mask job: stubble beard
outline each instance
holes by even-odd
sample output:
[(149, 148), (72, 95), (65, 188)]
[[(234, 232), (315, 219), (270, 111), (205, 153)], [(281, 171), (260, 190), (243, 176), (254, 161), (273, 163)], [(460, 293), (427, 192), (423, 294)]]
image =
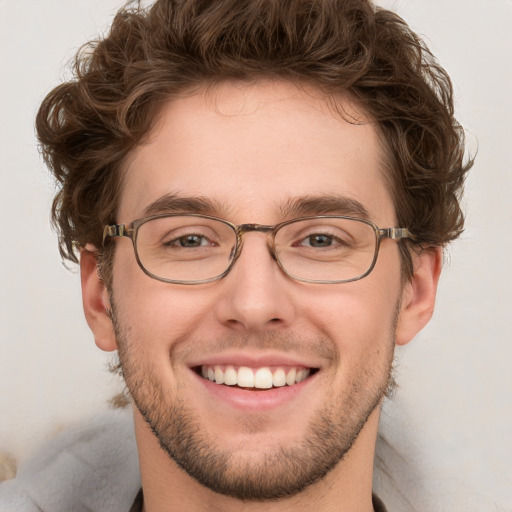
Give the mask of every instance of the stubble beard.
[(118, 346), (119, 368), (125, 381), (128, 394), (157, 439), (161, 447), (176, 464), (202, 485), (220, 494), (247, 501), (264, 501), (293, 496), (325, 477), (349, 452), (372, 412), (393, 389), (392, 367), (396, 318), (392, 325), (390, 339), (383, 357), (385, 368), (376, 378), (371, 367), (361, 367), (349, 388), (314, 413), (301, 442), (291, 446), (281, 446), (271, 451), (241, 456), (231, 450), (220, 447), (217, 441), (198, 420), (192, 408), (179, 396), (174, 397), (166, 390), (148, 363), (141, 360), (136, 348), (137, 343), (130, 339), (117, 314), (111, 297), (112, 315)]

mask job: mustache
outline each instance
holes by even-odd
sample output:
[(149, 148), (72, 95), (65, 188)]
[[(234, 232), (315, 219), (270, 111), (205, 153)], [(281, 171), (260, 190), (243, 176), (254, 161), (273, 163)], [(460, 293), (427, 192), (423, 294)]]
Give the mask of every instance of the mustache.
[(179, 359), (188, 358), (189, 354), (196, 354), (200, 352), (204, 355), (216, 354), (234, 349), (259, 351), (274, 350), (283, 353), (309, 355), (329, 361), (338, 360), (338, 352), (333, 342), (326, 337), (298, 335), (290, 333), (268, 331), (256, 334), (252, 333), (248, 334), (233, 333), (219, 338), (205, 339), (192, 339), (186, 335), (179, 338), (174, 338), (171, 350), (171, 359), (177, 358)]

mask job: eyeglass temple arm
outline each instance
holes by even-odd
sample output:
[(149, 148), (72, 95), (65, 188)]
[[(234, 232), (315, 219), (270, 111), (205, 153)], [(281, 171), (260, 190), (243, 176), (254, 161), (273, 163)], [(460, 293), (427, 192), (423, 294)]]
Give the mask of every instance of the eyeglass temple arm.
[(113, 225), (106, 225), (103, 232), (102, 242), (104, 245), (106, 238), (113, 237), (125, 237), (132, 238), (133, 234), (133, 228), (127, 228), (125, 224), (115, 224)]
[(382, 237), (387, 237), (391, 239), (396, 240), (407, 238), (412, 239), (410, 240), (415, 240), (416, 237), (406, 228), (387, 228), (385, 229), (379, 229), (379, 235)]

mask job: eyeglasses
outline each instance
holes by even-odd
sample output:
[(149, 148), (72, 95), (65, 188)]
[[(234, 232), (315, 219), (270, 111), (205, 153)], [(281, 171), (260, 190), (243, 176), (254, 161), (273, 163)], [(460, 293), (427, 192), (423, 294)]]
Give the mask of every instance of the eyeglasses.
[(229, 273), (242, 251), (242, 236), (249, 232), (262, 232), (268, 235), (268, 247), (271, 255), (285, 274), (295, 280), (312, 283), (331, 284), (355, 281), (368, 275), (373, 269), (377, 259), (381, 240), (386, 237), (395, 240), (415, 237), (405, 228), (380, 228), (368, 220), (343, 216), (316, 216), (293, 219), (273, 226), (254, 224), (237, 225), (222, 219), (204, 215), (179, 213), (175, 214), (162, 214), (135, 220), (130, 225), (116, 224), (104, 226), (103, 245), (109, 237), (127, 237), (132, 240), (137, 262), (146, 275), (163, 282), (188, 285), (206, 283), (221, 279)]

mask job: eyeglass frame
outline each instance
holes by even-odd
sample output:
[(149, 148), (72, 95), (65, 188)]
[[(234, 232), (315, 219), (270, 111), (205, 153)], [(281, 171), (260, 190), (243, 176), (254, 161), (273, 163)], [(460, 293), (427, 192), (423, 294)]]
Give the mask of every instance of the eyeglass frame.
[[(387, 238), (398, 241), (405, 239), (415, 240), (415, 236), (406, 228), (396, 227), (380, 228), (372, 221), (368, 219), (342, 215), (324, 215), (308, 216), (291, 219), (274, 225), (266, 225), (251, 223), (237, 225), (227, 220), (213, 216), (196, 213), (180, 212), (176, 213), (163, 213), (137, 219), (128, 224), (108, 224), (104, 227), (102, 239), (103, 247), (107, 238), (124, 237), (131, 239), (137, 263), (144, 273), (155, 280), (171, 284), (193, 285), (214, 282), (225, 277), (231, 270), (241, 253), (243, 243), (242, 236), (249, 232), (259, 232), (271, 234), (271, 243), (267, 245), (271, 256), (276, 262), (285, 275), (296, 281), (317, 284), (338, 284), (356, 281), (362, 279), (370, 274), (374, 268), (377, 260), (382, 239)], [(220, 222), (230, 227), (234, 232), (236, 236), (235, 250), (230, 263), (224, 272), (211, 278), (195, 281), (183, 281), (164, 278), (151, 273), (141, 262), (137, 248), (137, 236), (139, 228), (146, 223), (156, 219), (180, 216), (201, 218)], [(284, 267), (278, 256), (275, 246), (275, 238), (278, 231), (285, 226), (296, 222), (327, 218), (343, 219), (361, 222), (371, 227), (375, 235), (375, 249), (372, 261), (366, 272), (354, 278), (339, 280), (317, 280), (297, 277), (289, 273)]]

